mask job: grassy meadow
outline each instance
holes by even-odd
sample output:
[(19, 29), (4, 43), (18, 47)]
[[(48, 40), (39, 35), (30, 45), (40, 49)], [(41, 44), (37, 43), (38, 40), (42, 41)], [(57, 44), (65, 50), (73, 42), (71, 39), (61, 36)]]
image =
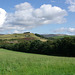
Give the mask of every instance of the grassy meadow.
[(61, 57), (51, 56), (36, 54), (24, 53), (12, 51), (4, 49), (0, 49), (0, 75), (75, 75), (75, 58), (69, 57)]

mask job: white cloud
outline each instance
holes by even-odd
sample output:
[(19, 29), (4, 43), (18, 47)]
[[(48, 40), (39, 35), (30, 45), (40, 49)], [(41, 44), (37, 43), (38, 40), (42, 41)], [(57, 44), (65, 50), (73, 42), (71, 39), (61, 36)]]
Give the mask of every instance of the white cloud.
[(31, 4), (27, 2), (23, 3), (20, 4), (15, 6), (15, 7), (17, 11), (20, 10), (27, 10), (32, 8)]
[(36, 18), (38, 19), (38, 23), (41, 24), (46, 24), (57, 23), (61, 23), (65, 22), (65, 20), (64, 16), (68, 15), (66, 14), (68, 13), (64, 10), (60, 8), (55, 6), (53, 8), (52, 5), (48, 4), (47, 5), (45, 4), (43, 5), (39, 8), (35, 10), (34, 11), (33, 13)]
[(0, 26), (1, 28), (6, 18), (6, 11), (4, 9), (0, 8)]
[(75, 4), (75, 0), (66, 0), (66, 3), (72, 5), (74, 5)]
[(71, 33), (75, 33), (75, 28), (68, 28), (68, 31)]
[(57, 23), (58, 24), (63, 23), (67, 20), (63, 17), (67, 16), (67, 14), (66, 10), (60, 8), (60, 7), (49, 5), (51, 4), (44, 4), (40, 6), (41, 7), (36, 9), (32, 7), (30, 3), (26, 2), (25, 3), (21, 3), (21, 4), (15, 6), (15, 12), (13, 13), (8, 13), (7, 16), (6, 20), (3, 25), (3, 29), (5, 25), (6, 28), (4, 29), (8, 29), (19, 30), (17, 31), (22, 30), (20, 31), (24, 30), (22, 31), (29, 29), (34, 28), (34, 27), (46, 24), (56, 24)]
[(63, 32), (67, 30), (67, 28), (62, 27), (62, 28), (57, 29), (53, 32)]
[(56, 33), (61, 32), (66, 32), (70, 33), (75, 34), (75, 28), (70, 28), (72, 27), (68, 28), (63, 28), (65, 27), (57, 29), (53, 32), (58, 32)]
[(14, 33), (22, 33), (20, 31), (16, 30), (15, 29)]
[(69, 6), (68, 7), (69, 11), (74, 12), (75, 12), (75, 0), (66, 0), (66, 3), (71, 5)]
[(72, 5), (68, 7), (69, 9), (69, 11), (74, 12), (75, 12), (75, 5)]

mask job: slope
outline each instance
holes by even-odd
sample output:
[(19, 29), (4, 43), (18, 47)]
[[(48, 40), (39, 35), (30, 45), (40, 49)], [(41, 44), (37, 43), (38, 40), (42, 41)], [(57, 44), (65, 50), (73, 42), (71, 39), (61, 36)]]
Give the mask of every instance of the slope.
[(75, 58), (63, 57), (48, 56), (44, 55), (25, 53), (11, 51), (3, 49), (0, 49), (0, 75), (74, 75), (75, 73)]
[(32, 33), (25, 33), (21, 34), (12, 34), (0, 35), (0, 39), (19, 39), (28, 38), (37, 40), (46, 41), (46, 39), (42, 38), (39, 37)]

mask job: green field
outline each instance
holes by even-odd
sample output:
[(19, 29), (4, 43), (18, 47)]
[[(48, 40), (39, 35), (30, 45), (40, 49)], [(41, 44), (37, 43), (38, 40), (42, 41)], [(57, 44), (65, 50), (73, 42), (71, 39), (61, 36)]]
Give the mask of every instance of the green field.
[(0, 75), (75, 75), (75, 58), (63, 57), (50, 56), (44, 55), (35, 54), (25, 53), (18, 52), (2, 49), (0, 49)]

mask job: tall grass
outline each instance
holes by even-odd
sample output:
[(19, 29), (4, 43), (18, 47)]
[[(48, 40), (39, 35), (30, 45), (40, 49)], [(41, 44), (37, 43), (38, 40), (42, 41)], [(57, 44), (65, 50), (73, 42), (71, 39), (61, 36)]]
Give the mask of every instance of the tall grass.
[(61, 57), (49, 56), (36, 54), (24, 53), (11, 51), (3, 49), (0, 49), (0, 75), (75, 75), (75, 58), (67, 57)]

